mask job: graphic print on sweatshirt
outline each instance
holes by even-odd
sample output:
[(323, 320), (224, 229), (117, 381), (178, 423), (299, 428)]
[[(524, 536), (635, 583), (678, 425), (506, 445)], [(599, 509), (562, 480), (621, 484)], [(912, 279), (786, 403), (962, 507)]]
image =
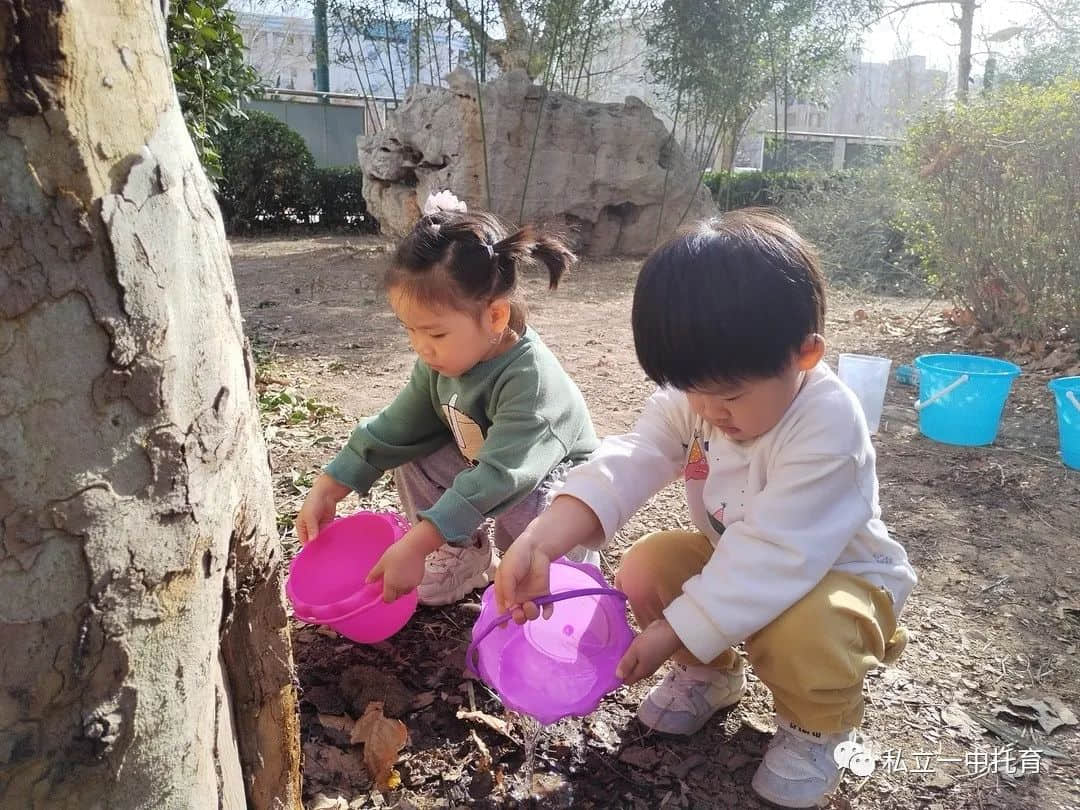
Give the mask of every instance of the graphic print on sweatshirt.
[(706, 504), (705, 492), (706, 482), (710, 474), (709, 441), (696, 429), (687, 448), (686, 462), (683, 470), (688, 504), (699, 504), (698, 508), (691, 508), (691, 513), (696, 513), (700, 528), (703, 520), (707, 520), (717, 539), (724, 534), (726, 527), (724, 521), (727, 504), (726, 500), (719, 503), (718, 508), (710, 508), (712, 504)]
[(696, 431), (688, 450), (687, 460), (684, 469), (684, 479), (703, 481), (707, 479), (709, 471), (708, 459), (706, 454), (709, 446), (708, 440), (702, 440)]
[(724, 522), (724, 513), (727, 503), (722, 501), (719, 508), (708, 514), (709, 524), (718, 535), (722, 536), (726, 529)]
[(464, 457), (471, 463), (475, 465), (480, 451), (485, 441), (485, 437), (482, 430), (478, 424), (462, 411), (457, 409), (458, 394), (454, 393), (448, 403), (442, 403), (442, 409), (456, 444)]

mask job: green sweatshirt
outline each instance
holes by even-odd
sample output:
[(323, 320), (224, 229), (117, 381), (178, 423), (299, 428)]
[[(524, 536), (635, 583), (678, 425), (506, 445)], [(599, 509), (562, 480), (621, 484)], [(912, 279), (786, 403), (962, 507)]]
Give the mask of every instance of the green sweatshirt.
[(354, 430), (348, 443), (325, 469), (332, 478), (364, 495), (384, 472), (433, 452), (453, 440), (473, 466), (457, 475), (451, 488), (419, 516), (432, 522), (450, 544), (464, 544), (484, 519), (510, 508), (539, 486), (555, 467), (564, 462), (581, 463), (599, 445), (583, 396), (554, 356), (532, 329), (527, 328), (518, 343), (499, 356), (480, 363), (460, 377), (444, 377), (417, 359), (408, 383), (389, 406)]

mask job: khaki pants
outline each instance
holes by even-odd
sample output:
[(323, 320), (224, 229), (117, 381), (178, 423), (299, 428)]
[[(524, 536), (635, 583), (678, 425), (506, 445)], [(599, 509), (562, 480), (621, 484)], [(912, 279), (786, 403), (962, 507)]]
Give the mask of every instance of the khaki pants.
[[(898, 630), (889, 593), (858, 576), (831, 570), (818, 585), (769, 624), (745, 640), (745, 651), (757, 677), (772, 691), (776, 711), (808, 730), (831, 734), (861, 725), (864, 705), (862, 687), (866, 672), (897, 659), (907, 640), (903, 627)], [(714, 551), (709, 541), (701, 532), (665, 531), (644, 536), (625, 553), (616, 576), (616, 586), (626, 594), (640, 628), (663, 616), (663, 608), (682, 593), (682, 584), (702, 570)], [(719, 669), (732, 669), (741, 665), (737, 651), (731, 647), (709, 664)], [(684, 648), (672, 656), (683, 664), (701, 664)]]

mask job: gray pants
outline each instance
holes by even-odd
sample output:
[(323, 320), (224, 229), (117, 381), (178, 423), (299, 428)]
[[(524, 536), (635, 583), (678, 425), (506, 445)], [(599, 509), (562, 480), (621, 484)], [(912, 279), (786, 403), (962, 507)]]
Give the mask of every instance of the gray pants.
[[(394, 481), (407, 518), (415, 525), (418, 520), (418, 513), (431, 507), (452, 484), (456, 476), (470, 466), (455, 444), (449, 443), (429, 455), (403, 465), (394, 470)], [(491, 542), (493, 531), (495, 545), (501, 551), (505, 551), (535, 517), (547, 508), (554, 496), (553, 488), (563, 477), (571, 465), (567, 462), (558, 466), (543, 480), (539, 486), (514, 506), (478, 527), (474, 537), (479, 546)], [(574, 549), (567, 557), (579, 561), (586, 557), (586, 549)], [(599, 564), (594, 552), (589, 561)]]

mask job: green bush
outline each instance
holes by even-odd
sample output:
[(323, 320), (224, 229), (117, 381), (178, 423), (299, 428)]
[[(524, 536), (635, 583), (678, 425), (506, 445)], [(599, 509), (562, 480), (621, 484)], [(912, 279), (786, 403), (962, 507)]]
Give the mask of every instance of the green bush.
[(249, 111), (245, 119), (234, 119), (222, 138), (222, 157), (223, 177), (219, 186), (220, 201), (227, 228), (231, 231), (281, 227), (289, 224), (307, 222), (311, 211), (311, 188), (315, 168), (311, 153), (301, 136), (276, 118), (258, 111)]
[(313, 215), (318, 218), (319, 225), (330, 228), (348, 228), (366, 231), (374, 231), (378, 225), (367, 212), (365, 200), (362, 194), (362, 173), (359, 167), (345, 167), (319, 168), (314, 170), (310, 206)]
[(937, 276), (947, 292), (971, 309), (982, 328), (1030, 337), (1060, 334), (1065, 329), (1080, 337), (1080, 247), (1076, 236), (1080, 220), (1080, 79), (1069, 79), (1041, 88), (1014, 86), (957, 108), (935, 114), (913, 130), (902, 155), (911, 179), (906, 191), (903, 227), (930, 272)]
[(316, 168), (309, 149), (299, 134), (271, 115), (257, 111), (249, 111), (247, 118), (234, 121), (223, 138), (222, 157), (224, 175), (219, 185), (219, 199), (227, 228), (231, 233), (292, 228), (298, 226), (375, 231), (378, 223), (367, 213), (362, 191), (362, 173), (358, 167)]
[(257, 84), (258, 74), (245, 62), (245, 49), (234, 11), (227, 8), (225, 0), (172, 0), (167, 24), (169, 53), (177, 95), (194, 145), (208, 177), (215, 183), (221, 176), (220, 139), (232, 120), (243, 115), (240, 105)]
[(844, 182), (844, 173), (830, 173), (807, 171), (747, 171), (743, 172), (707, 172), (703, 181), (721, 210), (728, 210), (756, 206), (772, 207), (780, 205), (785, 195), (792, 191), (805, 191)]
[(831, 283), (877, 292), (905, 293), (926, 292), (927, 286), (917, 258), (912, 254), (897, 223), (900, 210), (898, 199), (898, 177), (896, 168), (887, 163), (849, 172), (839, 177), (783, 191), (777, 205), (799, 232), (817, 247), (821, 257), (823, 269)]

